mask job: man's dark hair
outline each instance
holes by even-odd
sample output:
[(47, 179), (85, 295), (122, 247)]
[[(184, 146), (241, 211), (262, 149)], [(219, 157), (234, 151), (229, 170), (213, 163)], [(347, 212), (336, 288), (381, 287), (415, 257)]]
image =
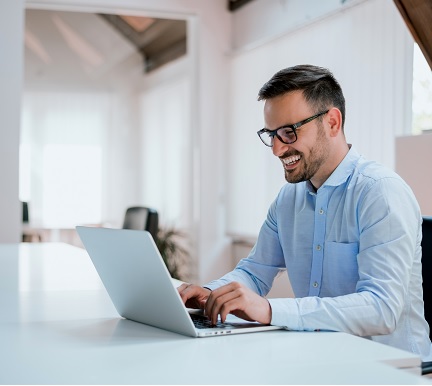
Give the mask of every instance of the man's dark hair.
[(266, 100), (283, 95), (290, 92), (299, 90), (302, 91), (306, 102), (316, 109), (315, 114), (333, 107), (337, 107), (341, 112), (342, 116), (342, 128), (343, 130), (345, 119), (345, 99), (341, 88), (338, 82), (333, 75), (328, 69), (311, 65), (299, 65), (281, 70), (274, 75), (270, 80), (263, 85), (258, 94), (258, 101)]

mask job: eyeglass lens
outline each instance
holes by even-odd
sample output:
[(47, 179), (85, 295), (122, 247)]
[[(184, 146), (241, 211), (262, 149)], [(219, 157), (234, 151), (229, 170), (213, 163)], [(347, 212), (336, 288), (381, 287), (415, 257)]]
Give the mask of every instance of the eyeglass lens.
[(274, 132), (264, 132), (260, 134), (260, 136), (264, 143), (269, 146), (272, 146), (274, 141), (274, 137), (277, 136), (286, 144), (290, 144), (296, 141), (297, 138), (295, 133), (292, 129), (288, 128), (281, 128)]

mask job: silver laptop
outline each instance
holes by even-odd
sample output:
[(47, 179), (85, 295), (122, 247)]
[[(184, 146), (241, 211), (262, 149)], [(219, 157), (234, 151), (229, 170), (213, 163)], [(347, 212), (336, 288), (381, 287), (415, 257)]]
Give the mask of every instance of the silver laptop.
[(124, 318), (185, 335), (195, 337), (224, 336), (222, 335), (281, 329), (281, 327), (265, 325), (254, 322), (245, 321), (230, 314), (225, 323), (212, 327), (205, 316), (185, 307), (176, 288), (176, 283), (171, 277), (166, 267), (150, 233), (144, 231), (77, 226), (77, 231), (117, 311)]

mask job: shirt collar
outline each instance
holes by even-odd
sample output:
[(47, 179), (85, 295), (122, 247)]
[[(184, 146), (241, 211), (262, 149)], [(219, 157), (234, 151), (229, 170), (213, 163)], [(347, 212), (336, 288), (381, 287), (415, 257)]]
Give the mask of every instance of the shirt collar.
[(343, 184), (349, 177), (352, 173), (361, 157), (361, 155), (356, 151), (352, 145), (350, 145), (350, 149), (344, 158), (338, 166), (329, 177), (322, 186), (337, 186)]

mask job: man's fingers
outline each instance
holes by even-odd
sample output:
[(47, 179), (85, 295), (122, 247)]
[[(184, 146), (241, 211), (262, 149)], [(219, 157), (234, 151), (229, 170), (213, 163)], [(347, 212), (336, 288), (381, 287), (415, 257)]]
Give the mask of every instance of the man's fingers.
[(253, 321), (259, 321), (260, 323), (269, 324), (271, 321), (271, 308), (268, 301), (240, 283), (232, 282), (213, 291), (208, 298), (205, 307), (205, 312), (214, 326), (217, 322), (219, 314), (222, 322), (225, 322), (226, 316), (230, 313), (238, 316), (246, 320)]
[[(183, 284), (177, 288), (178, 291), (183, 301), (184, 302), (185, 302), (189, 299), (188, 295), (188, 291), (186, 290), (192, 285), (188, 283), (185, 283)], [(190, 292), (189, 295), (191, 295)]]
[(239, 306), (240, 302), (236, 301), (241, 295), (237, 285), (232, 285), (233, 283), (228, 284), (228, 285), (221, 287), (217, 290), (213, 291), (206, 303), (205, 311), (213, 325), (217, 323), (219, 314), (223, 323), (229, 313), (234, 310)]
[(210, 292), (210, 290), (204, 288), (196, 285), (185, 283), (178, 287), (178, 291), (181, 298), (186, 307), (193, 308), (203, 308), (206, 300)]
[(191, 285), (188, 283), (184, 283), (182, 284), (178, 287), (177, 288), (177, 289), (180, 293), (188, 287)]
[(270, 323), (271, 317), (271, 309), (267, 300), (264, 299), (246, 287), (236, 282), (232, 282), (213, 291), (193, 284), (185, 283), (178, 287), (178, 291), (186, 307), (198, 309), (204, 309), (205, 313), (213, 325), (217, 323), (219, 314), (222, 322), (225, 322), (227, 315), (231, 313), (247, 320), (256, 320), (262, 323)]
[(217, 316), (219, 313), (222, 322), (224, 323), (226, 320), (227, 315), (234, 312), (235, 311), (240, 309), (241, 304), (241, 300), (240, 296), (236, 296), (235, 292), (232, 293), (232, 298), (226, 301), (221, 305), (219, 309), (218, 314), (216, 314), (216, 322), (217, 320)]
[(215, 321), (213, 317), (213, 313), (214, 303), (217, 298), (224, 295), (225, 293), (229, 292), (229, 284), (224, 286), (223, 286), (213, 291), (209, 297), (208, 298), (205, 304), (205, 313), (209, 318), (211, 320), (212, 324), (215, 324)]

